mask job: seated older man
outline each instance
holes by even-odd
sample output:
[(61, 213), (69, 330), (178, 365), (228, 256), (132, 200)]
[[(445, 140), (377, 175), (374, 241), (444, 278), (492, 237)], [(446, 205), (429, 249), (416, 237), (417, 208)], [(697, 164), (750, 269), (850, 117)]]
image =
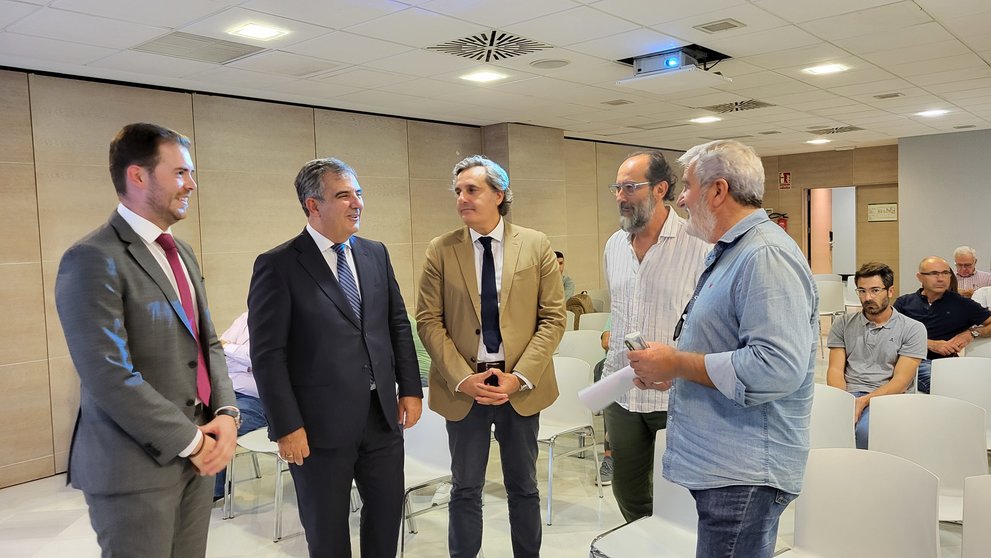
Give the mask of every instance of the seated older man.
[(919, 363), (927, 354), (926, 329), (920, 322), (902, 315), (889, 304), (894, 293), (894, 273), (887, 264), (872, 262), (861, 267), (854, 276), (856, 290), (863, 308), (861, 312), (843, 315), (834, 321), (827, 342), (830, 349), (827, 384), (845, 390), (855, 396), (856, 446), (861, 449), (867, 449), (868, 443), (870, 400), (875, 397), (915, 391), (914, 381)]
[(977, 255), (975, 250), (968, 246), (960, 246), (954, 251), (953, 256), (956, 269), (956, 277), (958, 284), (958, 293), (965, 297), (970, 298), (975, 291), (980, 288), (991, 286), (991, 272), (983, 271), (977, 269)]

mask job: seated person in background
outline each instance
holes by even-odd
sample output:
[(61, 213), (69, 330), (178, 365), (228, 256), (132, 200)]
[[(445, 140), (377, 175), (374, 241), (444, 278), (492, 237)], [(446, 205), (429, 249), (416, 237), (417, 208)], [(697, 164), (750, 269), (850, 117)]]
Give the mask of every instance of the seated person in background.
[(972, 296), (972, 300), (980, 304), (986, 308), (991, 308), (991, 287), (983, 287), (978, 289), (974, 292)]
[(898, 312), (921, 322), (926, 327), (928, 351), (926, 358), (920, 362), (918, 370), (918, 390), (923, 393), (930, 393), (931, 360), (955, 356), (976, 338), (991, 336), (991, 311), (949, 289), (953, 274), (947, 262), (940, 257), (930, 256), (921, 261), (916, 276), (922, 286), (918, 291), (900, 296), (893, 305)]
[[(612, 484), (613, 472), (613, 461), (612, 452), (608, 437), (608, 433), (605, 428), (605, 424), (603, 422), (603, 434), (604, 444), (603, 459), (599, 471), (599, 478), (603, 486), (608, 486)], [(603, 351), (608, 351), (611, 329), (611, 316), (605, 325), (604, 331), (600, 334), (600, 343)], [(601, 378), (605, 362), (605, 357), (595, 365), (593, 371), (594, 381), (598, 382)]]
[(926, 357), (926, 330), (922, 324), (897, 312), (890, 304), (894, 291), (893, 285), (894, 275), (890, 267), (882, 263), (872, 262), (864, 265), (855, 274), (856, 291), (863, 308), (862, 312), (847, 314), (837, 317), (833, 324), (828, 338), (829, 362), (827, 373), (827, 384), (844, 390), (856, 396), (854, 419), (857, 449), (868, 449), (869, 415), (870, 400), (874, 397), (915, 391), (914, 382), (919, 362)]
[(562, 277), (566, 301), (574, 295), (575, 289), (575, 285), (573, 280), (569, 276), (564, 273), (564, 269), (565, 265), (563, 252), (559, 251), (555, 251), (555, 253), (560, 272)]
[[(249, 353), (249, 337), (247, 323), (247, 312), (243, 312), (220, 337), (224, 351), (229, 375), (231, 379), (242, 421), (237, 433), (240, 436), (268, 425), (259, 396), (252, 370)], [(216, 475), (214, 497), (215, 501), (223, 497), (226, 468)]]
[(430, 356), (418, 335), (417, 330), (416, 321), (414, 317), (407, 313), (411, 328), (421, 381), (421, 387), (428, 387), (428, 383), (429, 369), (431, 364), (431, 360)]
[(976, 251), (972, 248), (968, 246), (960, 246), (954, 250), (953, 254), (956, 270), (955, 277), (958, 283), (958, 293), (965, 297), (970, 298), (975, 290), (984, 287), (991, 286), (991, 272), (983, 271), (977, 269), (977, 258)]

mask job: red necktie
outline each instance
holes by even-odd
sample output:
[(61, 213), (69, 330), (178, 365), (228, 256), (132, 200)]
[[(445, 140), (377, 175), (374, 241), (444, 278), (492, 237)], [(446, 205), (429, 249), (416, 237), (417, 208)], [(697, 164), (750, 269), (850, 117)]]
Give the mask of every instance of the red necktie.
[(196, 340), (198, 357), (196, 377), (197, 395), (204, 405), (209, 406), (211, 392), (211, 388), (206, 365), (199, 337), (197, 323), (187, 277), (180, 262), (179, 256), (174, 239), (171, 234), (162, 234), (155, 240), (164, 250), (175, 279), (182, 307), (190, 323)]

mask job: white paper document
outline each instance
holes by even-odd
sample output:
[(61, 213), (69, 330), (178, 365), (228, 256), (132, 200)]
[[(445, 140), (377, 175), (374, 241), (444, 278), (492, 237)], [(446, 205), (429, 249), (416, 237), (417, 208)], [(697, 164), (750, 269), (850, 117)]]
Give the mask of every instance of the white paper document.
[(636, 375), (630, 365), (623, 368), (580, 391), (577, 396), (583, 405), (596, 412), (610, 405), (631, 389), (635, 388), (633, 381)]

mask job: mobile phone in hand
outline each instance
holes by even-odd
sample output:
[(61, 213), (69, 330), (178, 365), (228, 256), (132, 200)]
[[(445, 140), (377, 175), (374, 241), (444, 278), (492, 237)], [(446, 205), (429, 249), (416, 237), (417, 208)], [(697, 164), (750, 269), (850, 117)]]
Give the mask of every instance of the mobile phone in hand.
[(633, 332), (625, 336), (624, 342), (629, 351), (643, 350), (648, 348), (647, 344), (640, 332), (639, 331)]

